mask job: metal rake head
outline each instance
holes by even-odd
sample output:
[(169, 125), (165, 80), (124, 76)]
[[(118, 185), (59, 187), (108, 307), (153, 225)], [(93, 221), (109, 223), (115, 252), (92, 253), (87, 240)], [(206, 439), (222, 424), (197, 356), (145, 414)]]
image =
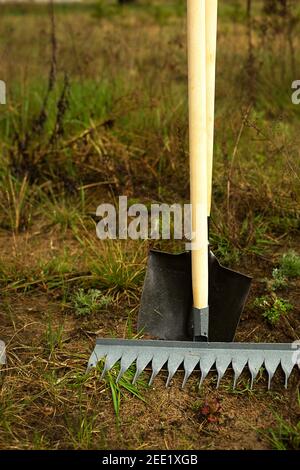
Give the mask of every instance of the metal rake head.
[(272, 378), (280, 366), (285, 376), (285, 388), (287, 388), (289, 378), (295, 366), (300, 367), (300, 344), (245, 343), (197, 343), (174, 341), (100, 339), (97, 342), (88, 364), (88, 369), (95, 367), (100, 360), (105, 359), (102, 377), (120, 360), (120, 370), (116, 381), (118, 382), (132, 364), (136, 363), (136, 370), (133, 382), (134, 384), (143, 371), (151, 364), (152, 372), (149, 383), (150, 386), (161, 369), (165, 368), (168, 372), (166, 386), (168, 387), (177, 370), (183, 367), (184, 375), (182, 389), (186, 384), (188, 379), (194, 370), (199, 367), (201, 372), (200, 387), (210, 371), (215, 367), (217, 374), (217, 389), (227, 369), (232, 368), (234, 375), (233, 387), (235, 387), (240, 376), (247, 365), (251, 376), (251, 390), (261, 367), (265, 368), (268, 374), (268, 389), (270, 389)]
[(5, 344), (1, 339), (0, 342), (0, 365), (5, 365), (6, 363), (6, 357)]

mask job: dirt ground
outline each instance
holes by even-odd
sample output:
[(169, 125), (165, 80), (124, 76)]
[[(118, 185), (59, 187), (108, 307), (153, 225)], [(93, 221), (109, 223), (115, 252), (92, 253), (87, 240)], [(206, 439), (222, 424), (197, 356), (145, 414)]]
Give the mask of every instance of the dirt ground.
[[(181, 391), (182, 373), (177, 373), (170, 388), (165, 389), (166, 373), (161, 371), (152, 388), (142, 388), (144, 402), (124, 391), (121, 400), (119, 423), (116, 417), (107, 383), (102, 382), (97, 371), (84, 378), (85, 367), (97, 337), (113, 336), (122, 337), (126, 334), (128, 315), (120, 305), (124, 303), (128, 307), (136, 307), (136, 301), (127, 298), (119, 299), (116, 305), (82, 320), (75, 317), (68, 305), (63, 306), (59, 294), (49, 292), (47, 286), (40, 282), (35, 288), (26, 292), (12, 292), (3, 288), (1, 296), (1, 336), (7, 342), (8, 365), (1, 373), (1, 419), (4, 426), (0, 432), (1, 448), (74, 448), (143, 449), (268, 449), (273, 447), (265, 432), (277, 424), (276, 415), (295, 421), (299, 418), (299, 407), (297, 403), (297, 391), (299, 387), (299, 374), (295, 371), (290, 379), (288, 391), (283, 389), (283, 373), (276, 373), (271, 391), (267, 391), (266, 377), (263, 373), (257, 381), (253, 390), (249, 390), (249, 373), (245, 370), (236, 390), (232, 390), (232, 374), (228, 371), (219, 390), (215, 390), (216, 374), (211, 372), (202, 389), (198, 389), (200, 371), (193, 374), (185, 389)], [(251, 299), (260, 294), (264, 277), (267, 273), (268, 262), (259, 266), (249, 266), (248, 271), (253, 273), (255, 279), (248, 304), (243, 315), (238, 331), (237, 339), (243, 341), (294, 341), (300, 333), (299, 312), (299, 282), (293, 282), (287, 289), (296, 307), (293, 314), (281, 320), (278, 328), (268, 327), (255, 310), (251, 308)], [(22, 269), (36, 266), (36, 262), (42, 255), (49, 256), (50, 250), (75, 249), (73, 237), (62, 237), (55, 233), (39, 235), (29, 234), (13, 237), (1, 234), (1, 264), (22, 263)], [(45, 332), (49, 331), (49, 324), (54, 332), (62, 326), (62, 336), (54, 345), (54, 350), (49, 350), (51, 343)]]

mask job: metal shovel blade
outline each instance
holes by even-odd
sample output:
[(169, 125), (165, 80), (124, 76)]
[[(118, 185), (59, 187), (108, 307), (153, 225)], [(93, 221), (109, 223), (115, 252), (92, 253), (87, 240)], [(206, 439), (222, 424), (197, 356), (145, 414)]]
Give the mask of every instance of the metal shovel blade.
[[(190, 251), (179, 254), (172, 254), (152, 250), (149, 256), (138, 319), (138, 330), (149, 334), (155, 338), (159, 339), (177, 341), (192, 340), (193, 335), (192, 328), (191, 310), (193, 301), (192, 296), (191, 257)], [(232, 342), (249, 292), (252, 278), (221, 266), (214, 254), (209, 250), (209, 341), (218, 342)]]

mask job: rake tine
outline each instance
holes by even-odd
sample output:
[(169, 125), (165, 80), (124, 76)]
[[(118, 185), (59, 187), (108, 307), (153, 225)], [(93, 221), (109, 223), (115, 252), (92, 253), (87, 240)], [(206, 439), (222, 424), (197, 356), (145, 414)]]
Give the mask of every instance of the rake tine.
[(121, 359), (122, 355), (122, 350), (118, 348), (108, 354), (107, 353), (105, 364), (101, 375), (101, 379), (103, 379), (106, 373)]
[(101, 348), (94, 349), (94, 350), (89, 360), (87, 368), (87, 372), (94, 367), (96, 367), (97, 364), (100, 360), (105, 358), (107, 354), (107, 348), (103, 347)]
[(151, 361), (153, 358), (153, 353), (151, 352), (144, 351), (141, 353), (139, 353), (136, 362), (136, 370), (135, 375), (133, 379), (132, 383), (134, 386), (138, 379), (141, 374)]
[(152, 363), (152, 374), (150, 378), (149, 385), (150, 386), (152, 385), (155, 378), (169, 358), (169, 353), (167, 352), (162, 352), (159, 354), (157, 354), (153, 356)]
[(168, 360), (168, 372), (169, 372), (166, 384), (166, 389), (169, 386), (171, 381), (177, 370), (181, 364), (183, 362), (184, 358), (183, 354), (178, 354), (171, 354)]
[(217, 386), (216, 384), (216, 389), (218, 389), (220, 385), (220, 383), (226, 371), (232, 360), (232, 356), (230, 355), (226, 355), (226, 354), (219, 357), (217, 358), (216, 363), (216, 367), (218, 375)]
[(232, 361), (232, 367), (234, 372), (234, 376), (233, 389), (235, 389), (237, 384), (237, 382), (245, 367), (248, 361), (248, 356), (245, 354), (240, 354), (239, 356), (234, 358)]
[(287, 353), (282, 356), (280, 361), (282, 369), (285, 375), (285, 389), (289, 388), (288, 387), (288, 381), (294, 367), (296, 363), (296, 357), (292, 355), (292, 359), (291, 356), (289, 353)]
[(263, 352), (255, 351), (253, 351), (248, 361), (248, 366), (250, 371), (251, 377), (251, 383), (250, 387), (251, 391), (253, 389), (254, 381), (258, 374), (258, 373), (264, 362), (264, 357)]
[(188, 379), (192, 373), (195, 367), (199, 362), (200, 361), (199, 356), (195, 355), (193, 356), (185, 356), (184, 361), (184, 366), (185, 372), (184, 379), (182, 385), (182, 389), (184, 388), (186, 384)]
[(121, 378), (128, 369), (136, 359), (137, 358), (137, 354), (138, 353), (134, 352), (123, 353), (121, 360), (120, 370), (116, 381), (117, 384)]
[(268, 390), (272, 389), (271, 388), (271, 382), (276, 371), (278, 367), (280, 362), (280, 358), (272, 356), (267, 353), (266, 356), (264, 363), (265, 361), (265, 367), (267, 371), (268, 375)]
[(200, 363), (201, 377), (199, 385), (199, 389), (201, 388), (206, 377), (210, 371), (212, 367), (216, 361), (216, 358), (214, 354), (207, 354), (200, 358)]

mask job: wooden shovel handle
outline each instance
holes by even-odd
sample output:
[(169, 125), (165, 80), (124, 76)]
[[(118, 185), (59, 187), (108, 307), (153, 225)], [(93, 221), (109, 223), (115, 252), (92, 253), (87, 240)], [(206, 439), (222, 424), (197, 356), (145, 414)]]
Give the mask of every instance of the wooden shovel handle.
[(218, 0), (206, 0), (206, 88), (207, 92), (206, 97), (207, 121), (207, 189), (208, 195), (207, 200), (208, 206), (207, 211), (207, 215), (210, 216), (211, 209), (212, 187), (213, 158), (214, 138), (214, 123), (215, 101), (215, 88), (216, 66), (217, 27), (218, 5)]
[(208, 307), (208, 241), (207, 218), (208, 197), (207, 184), (207, 131), (206, 122), (207, 118), (206, 101), (206, 18), (206, 0), (187, 0), (188, 39), (189, 101), (189, 137), (191, 201), (192, 207), (192, 229), (194, 235), (192, 249), (192, 269), (193, 289), (194, 307), (200, 309)]

